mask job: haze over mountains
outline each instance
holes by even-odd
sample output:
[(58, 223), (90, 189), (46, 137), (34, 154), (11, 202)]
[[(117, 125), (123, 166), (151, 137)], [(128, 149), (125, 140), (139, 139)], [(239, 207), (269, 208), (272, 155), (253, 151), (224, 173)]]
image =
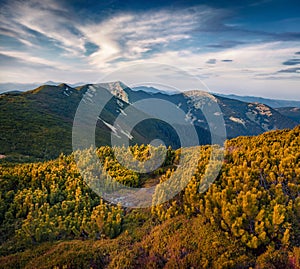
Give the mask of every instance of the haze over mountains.
[[(209, 144), (211, 140), (208, 124), (201, 110), (201, 103), (205, 98), (205, 93), (198, 91), (193, 91), (175, 94), (168, 94), (161, 92), (151, 92), (132, 90), (121, 82), (113, 82), (98, 84), (88, 84), (76, 87), (65, 84), (55, 85), (44, 85), (30, 91), (19, 93), (15, 92), (0, 94), (0, 111), (1, 133), (0, 142), (1, 154), (17, 159), (28, 158), (47, 159), (56, 157), (62, 152), (68, 153), (72, 152), (72, 126), (75, 113), (82, 98), (88, 103), (93, 103), (93, 96), (97, 94), (99, 98), (109, 92), (111, 99), (105, 106), (98, 118), (96, 130), (96, 145), (111, 145), (111, 136), (128, 139), (131, 144), (149, 143), (154, 139), (160, 138), (167, 145), (177, 148), (181, 145), (172, 125), (159, 120), (150, 119), (136, 125), (131, 132), (129, 126), (129, 118), (124, 111), (130, 104), (138, 101), (154, 98), (171, 102), (185, 113), (185, 124), (193, 124), (197, 132), (200, 144)], [(225, 123), (227, 138), (231, 138), (243, 135), (257, 135), (269, 130), (292, 128), (299, 124), (299, 115), (298, 111), (290, 109), (275, 110), (269, 106), (258, 103), (249, 103), (225, 97), (214, 95), (223, 115)], [(114, 121), (119, 115), (123, 116), (122, 126), (114, 126)], [(215, 112), (214, 117), (222, 117), (221, 113)], [(176, 122), (176, 118), (170, 117), (170, 122)], [(136, 110), (137, 115), (146, 112)], [(153, 111), (158, 110), (153, 106)], [(149, 118), (150, 115), (144, 115)]]

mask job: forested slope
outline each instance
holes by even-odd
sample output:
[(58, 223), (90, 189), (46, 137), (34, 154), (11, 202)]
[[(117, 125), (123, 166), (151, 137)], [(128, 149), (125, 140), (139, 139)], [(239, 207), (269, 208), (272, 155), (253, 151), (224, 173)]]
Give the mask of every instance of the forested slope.
[[(199, 193), (211, 148), (207, 146), (199, 146), (198, 168), (188, 186), (172, 200), (150, 209), (127, 209), (117, 205), (112, 205), (102, 200), (84, 183), (77, 169), (72, 155), (68, 156), (61, 155), (58, 159), (41, 163), (13, 165), (2, 165), (0, 172), (0, 223), (1, 227), (0, 268), (173, 268), (299, 268), (300, 262), (300, 125), (293, 130), (273, 131), (254, 137), (240, 137), (226, 142), (225, 160), (218, 177), (206, 192)], [(181, 150), (168, 150), (168, 157), (163, 167), (147, 176), (133, 172), (119, 165), (110, 147), (100, 147), (97, 152), (100, 159), (108, 174), (120, 182), (132, 186), (144, 186), (149, 180), (165, 181), (175, 171)], [(149, 157), (149, 145), (130, 148), (136, 158), (143, 160)], [(160, 194), (158, 185), (156, 194)]]

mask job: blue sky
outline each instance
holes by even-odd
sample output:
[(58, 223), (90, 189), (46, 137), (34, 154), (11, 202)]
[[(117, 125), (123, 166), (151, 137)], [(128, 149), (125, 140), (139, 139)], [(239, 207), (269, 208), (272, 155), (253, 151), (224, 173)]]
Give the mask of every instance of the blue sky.
[[(0, 2), (0, 59), (1, 63), (0, 82), (17, 82), (22, 83), (41, 82), (51, 80), (71, 83), (80, 82), (99, 82), (103, 76), (133, 64), (161, 63), (180, 68), (201, 79), (211, 91), (217, 92), (300, 100), (300, 1), (277, 0), (237, 1), (146, 1), (98, 1), (94, 0), (80, 1), (31, 0), (27, 1), (11, 1)], [(154, 81), (157, 73), (153, 72)], [(192, 86), (186, 85), (187, 90)]]

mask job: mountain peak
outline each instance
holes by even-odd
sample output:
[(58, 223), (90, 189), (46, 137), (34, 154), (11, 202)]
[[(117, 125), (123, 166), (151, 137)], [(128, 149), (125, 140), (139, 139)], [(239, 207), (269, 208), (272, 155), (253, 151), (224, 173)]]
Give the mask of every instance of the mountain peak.
[(209, 99), (210, 100), (217, 101), (217, 98), (211, 94), (205, 91), (199, 90), (189, 90), (191, 91), (186, 91), (182, 94), (185, 96), (191, 99), (196, 101), (205, 98), (205, 100)]
[(34, 89), (23, 93), (24, 94), (36, 94), (40, 93), (47, 94), (53, 93), (51, 94), (58, 93), (63, 93), (63, 92), (71, 90), (71, 91), (75, 89), (65, 83), (62, 83), (58, 85), (42, 85)]
[(55, 82), (50, 80), (48, 81), (47, 81), (41, 84), (46, 85), (56, 86), (62, 83), (60, 82)]
[(60, 88), (70, 88), (70, 86), (65, 83), (62, 83), (57, 86)]
[(124, 90), (129, 87), (127, 86), (123, 83), (120, 81), (116, 81), (112, 82), (109, 82), (96, 84), (106, 89), (112, 93), (113, 95), (122, 100), (128, 103), (129, 103), (128, 93)]
[(36, 94), (49, 88), (49, 87), (52, 88), (56, 87), (58, 86), (48, 85), (42, 85), (32, 90), (30, 90), (23, 93), (25, 94), (29, 94), (33, 93), (31, 94)]

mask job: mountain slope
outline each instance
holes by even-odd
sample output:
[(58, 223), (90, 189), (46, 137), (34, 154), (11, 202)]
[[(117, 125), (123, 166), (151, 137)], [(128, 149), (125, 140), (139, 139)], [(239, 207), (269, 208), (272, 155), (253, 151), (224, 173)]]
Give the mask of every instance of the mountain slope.
[[(206, 93), (196, 91), (170, 95), (162, 93), (150, 93), (142, 91), (133, 91), (121, 82), (110, 82), (112, 83), (88, 84), (73, 88), (66, 84), (54, 85), (43, 85), (33, 90), (22, 93), (6, 93), (0, 95), (0, 123), (1, 127), (0, 146), (2, 156), (8, 156), (7, 160), (12, 160), (16, 161), (37, 159), (41, 160), (57, 157), (61, 152), (68, 153), (72, 152), (72, 127), (75, 114), (81, 99), (88, 103), (93, 104), (92, 96), (98, 96), (100, 101), (103, 94), (109, 92), (111, 97), (110, 101), (106, 104), (98, 119), (96, 129), (96, 145), (111, 145), (111, 136), (129, 139), (131, 144), (148, 144), (154, 139), (160, 138), (167, 145), (177, 148), (181, 146), (179, 138), (173, 128), (178, 120), (175, 115), (170, 115), (167, 123), (160, 120), (156, 120), (154, 115), (143, 112), (143, 108), (138, 109), (132, 108), (136, 116), (144, 115), (148, 120), (138, 124), (130, 131), (130, 124), (131, 118), (126, 116), (124, 111), (130, 104), (140, 100), (155, 98), (167, 101), (172, 103), (186, 114), (183, 124), (194, 125), (199, 138), (200, 144), (209, 144), (211, 137), (206, 120), (198, 105), (205, 100)], [(223, 114), (228, 138), (244, 135), (256, 135), (269, 130), (277, 129), (292, 128), (299, 123), (264, 105), (258, 104), (251, 104), (223, 97), (215, 96)], [(116, 118), (121, 115), (122, 121), (119, 126), (113, 126)], [(153, 112), (160, 111), (161, 107), (153, 108)], [(220, 113), (216, 112), (215, 116), (220, 117)]]
[(239, 133), (241, 135), (257, 135), (266, 131), (288, 128), (294, 128), (298, 123), (284, 116), (277, 111), (266, 105), (259, 103), (247, 103), (227, 98), (217, 97), (223, 113), (225, 119), (227, 131), (229, 137), (236, 137), (235, 133)]
[(298, 107), (280, 107), (282, 108), (277, 108), (276, 110), (283, 115), (299, 123), (300, 125), (300, 108)]
[[(295, 127), (298, 123), (294, 120), (287, 117), (270, 107), (259, 103), (248, 103), (228, 98), (212, 95), (217, 101), (223, 114), (226, 126), (226, 128), (228, 139), (242, 135), (256, 135), (271, 130), (289, 128)], [(140, 91), (136, 92), (128, 90), (127, 94), (130, 102), (136, 102), (136, 101), (148, 98), (156, 98), (165, 100), (171, 102), (182, 109), (187, 114), (190, 121), (196, 126), (200, 128), (208, 129), (208, 124), (203, 114), (199, 108), (199, 104), (198, 103), (204, 100), (199, 91), (186, 92), (178, 94), (168, 95), (161, 93), (151, 93)]]
[[(273, 108), (290, 107), (299, 107), (300, 109), (300, 101), (289, 100), (285, 100), (266, 98), (254, 96), (243, 96), (232, 94), (212, 93), (213, 95), (230, 99), (238, 100), (243, 102), (250, 103), (260, 103), (264, 104)], [(164, 91), (158, 88), (146, 86), (137, 86), (139, 87), (134, 87), (133, 90), (138, 91), (142, 91), (150, 93), (161, 93), (170, 95), (175, 94), (177, 93), (175, 92), (170, 92)]]
[[(62, 152), (69, 154), (72, 150), (72, 129), (74, 117), (79, 104), (82, 99), (86, 102), (93, 102), (92, 97), (92, 93), (101, 97), (105, 92), (109, 91), (111, 99), (105, 106), (98, 118), (96, 129), (96, 145), (111, 145), (111, 136), (113, 135), (119, 138), (129, 139), (131, 144), (149, 144), (153, 139), (160, 138), (167, 144), (176, 148), (180, 146), (178, 138), (174, 133), (173, 128), (160, 121), (154, 120), (149, 120), (136, 126), (130, 134), (128, 125), (131, 119), (124, 119), (121, 126), (113, 127), (114, 121), (119, 115), (124, 113), (124, 109), (129, 105), (125, 100), (127, 95), (123, 88), (129, 91), (126, 87), (118, 82), (106, 84), (85, 85), (75, 88), (73, 88), (65, 84), (61, 84), (57, 86), (51, 85), (47, 85), (41, 86), (33, 90), (22, 93), (6, 93), (0, 95), (0, 125), (1, 129), (0, 144), (1, 154), (7, 161), (20, 161), (41, 160), (55, 158)], [(200, 130), (204, 133), (202, 143), (206, 144), (210, 142), (209, 135), (205, 130)], [(144, 115), (145, 113), (133, 109), (135, 115)], [(145, 118), (150, 118), (146, 114)]]

